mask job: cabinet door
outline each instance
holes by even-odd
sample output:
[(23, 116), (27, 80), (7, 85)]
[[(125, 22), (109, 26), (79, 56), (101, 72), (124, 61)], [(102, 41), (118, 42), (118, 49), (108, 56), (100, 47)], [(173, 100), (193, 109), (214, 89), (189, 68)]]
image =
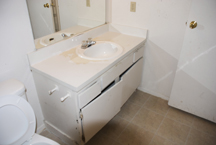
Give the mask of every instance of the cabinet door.
[(98, 95), (101, 93), (101, 89), (100, 82), (97, 82), (95, 83), (91, 86), (79, 94), (78, 93), (79, 108), (83, 108), (84, 106), (92, 100)]
[(85, 138), (85, 142), (89, 141), (95, 134), (113, 118), (120, 110), (121, 98), (122, 87), (121, 83), (123, 83), (120, 81), (109, 89), (103, 93), (97, 98), (84, 108), (81, 110), (83, 115), (82, 123), (83, 127), (83, 131)]
[(133, 64), (133, 56), (134, 58), (133, 54), (131, 54), (125, 58), (119, 62), (119, 63), (114, 66), (101, 76), (102, 88), (103, 89), (105, 88), (114, 80), (127, 69)]
[(121, 105), (123, 105), (128, 99), (140, 84), (141, 82), (142, 72), (143, 62), (143, 58), (142, 58), (132, 66), (122, 77), (122, 96)]

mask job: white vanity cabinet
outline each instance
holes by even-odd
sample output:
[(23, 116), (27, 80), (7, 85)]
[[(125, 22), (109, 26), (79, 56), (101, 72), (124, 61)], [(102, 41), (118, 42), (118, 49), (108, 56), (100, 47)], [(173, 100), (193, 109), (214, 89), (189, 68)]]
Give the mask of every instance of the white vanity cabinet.
[(143, 53), (144, 47), (140, 47), (129, 54), (104, 73), (78, 92), (73, 91), (67, 86), (61, 83), (56, 80), (41, 74), (36, 71), (33, 71), (36, 86), (46, 125), (47, 129), (52, 132), (59, 137), (69, 144), (77, 144), (81, 145), (87, 142), (117, 114), (120, 110), (122, 106), (127, 100), (139, 85), (141, 80), (142, 73), (143, 59)]
[[(147, 30), (134, 27), (131, 27), (114, 24), (107, 24), (71, 38), (28, 54), (28, 58), (30, 63), (38, 95), (44, 118), (44, 122), (47, 130), (59, 137), (69, 145), (83, 145), (87, 142), (101, 129), (120, 111), (122, 106), (128, 99), (140, 84), (142, 75), (144, 47), (143, 47), (146, 40)], [(122, 53), (108, 60), (96, 60), (84, 59), (77, 54), (76, 51), (84, 39), (85, 40), (90, 37), (92, 37), (94, 41), (108, 41), (117, 44), (122, 47)]]

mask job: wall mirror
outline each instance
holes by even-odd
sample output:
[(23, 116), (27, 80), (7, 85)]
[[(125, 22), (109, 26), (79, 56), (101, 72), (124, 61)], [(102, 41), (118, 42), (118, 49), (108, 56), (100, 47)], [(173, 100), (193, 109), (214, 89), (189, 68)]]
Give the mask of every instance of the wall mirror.
[(106, 0), (27, 0), (27, 4), (31, 23), (33, 34), (35, 41), (35, 45), (36, 49), (44, 47), (60, 41), (67, 38), (71, 37), (76, 34), (96, 27), (105, 23), (105, 8)]

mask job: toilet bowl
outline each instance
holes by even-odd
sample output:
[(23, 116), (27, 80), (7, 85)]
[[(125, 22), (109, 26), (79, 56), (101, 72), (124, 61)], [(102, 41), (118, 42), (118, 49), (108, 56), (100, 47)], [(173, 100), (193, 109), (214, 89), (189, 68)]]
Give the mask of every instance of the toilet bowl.
[[(17, 95), (16, 94), (21, 91), (17, 91), (17, 88), (13, 86), (13, 83), (18, 84), (18, 80), (9, 80), (0, 84), (0, 145), (59, 145), (58, 143), (42, 136), (35, 134), (36, 122), (35, 115), (33, 110), (30, 104), (25, 100), (25, 96), (22, 97)], [(11, 90), (7, 88), (9, 87), (13, 89), (10, 91), (15, 91), (16, 93), (15, 94), (11, 93), (13, 92), (7, 93), (4, 88), (6, 87), (8, 91), (9, 90)], [(19, 84), (19, 89), (23, 89)], [(23, 84), (19, 82), (22, 86), (23, 86)], [(11, 95), (6, 95), (6, 94), (10, 94)]]

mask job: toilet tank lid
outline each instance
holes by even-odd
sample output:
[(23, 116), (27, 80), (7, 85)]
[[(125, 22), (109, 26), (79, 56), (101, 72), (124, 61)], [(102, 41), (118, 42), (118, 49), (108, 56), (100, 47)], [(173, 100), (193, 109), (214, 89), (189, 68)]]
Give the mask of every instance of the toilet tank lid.
[(0, 83), (0, 96), (11, 95), (20, 95), (24, 93), (25, 92), (25, 88), (24, 84), (19, 81), (15, 79), (11, 79), (1, 82)]

